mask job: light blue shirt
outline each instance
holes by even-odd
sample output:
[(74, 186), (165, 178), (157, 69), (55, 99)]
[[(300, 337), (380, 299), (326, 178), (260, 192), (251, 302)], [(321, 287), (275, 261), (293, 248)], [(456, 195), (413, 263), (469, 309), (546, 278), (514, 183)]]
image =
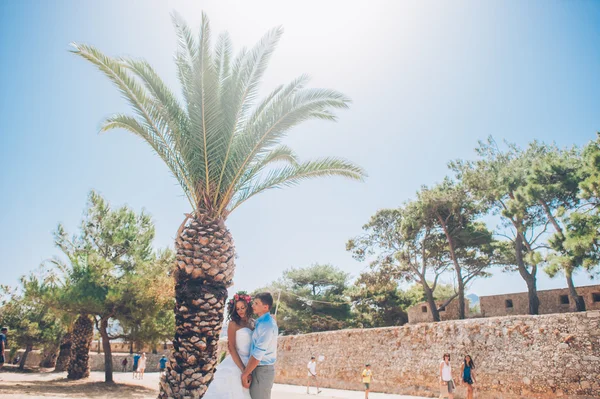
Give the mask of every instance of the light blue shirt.
[(275, 364), (277, 356), (277, 346), (278, 326), (269, 312), (256, 319), (255, 329), (252, 335), (251, 356), (260, 361), (259, 366), (265, 366)]

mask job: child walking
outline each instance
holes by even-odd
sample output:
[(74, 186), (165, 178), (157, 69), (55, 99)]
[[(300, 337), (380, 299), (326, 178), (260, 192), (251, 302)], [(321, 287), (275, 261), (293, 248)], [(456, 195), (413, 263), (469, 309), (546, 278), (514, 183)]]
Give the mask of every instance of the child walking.
[(362, 381), (365, 387), (365, 399), (368, 399), (369, 395), (370, 387), (371, 382), (374, 381), (373, 374), (371, 370), (371, 366), (368, 362), (365, 366), (365, 368), (362, 373)]

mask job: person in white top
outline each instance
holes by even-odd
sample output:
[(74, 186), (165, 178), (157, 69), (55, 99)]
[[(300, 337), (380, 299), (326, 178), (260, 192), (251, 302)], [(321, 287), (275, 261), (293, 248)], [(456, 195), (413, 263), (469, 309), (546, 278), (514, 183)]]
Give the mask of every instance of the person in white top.
[(317, 394), (321, 393), (321, 390), (319, 388), (317, 375), (316, 366), (316, 361), (315, 356), (312, 356), (310, 361), (307, 365), (307, 371), (308, 369), (307, 378), (307, 394), (309, 394), (309, 389), (311, 382), (311, 380), (314, 380), (315, 385), (317, 389)]
[(147, 361), (147, 359), (145, 353), (143, 353), (139, 361), (138, 370), (140, 380), (141, 379), (143, 379), (146, 367)]
[(454, 399), (454, 394), (455, 386), (452, 377), (451, 367), (450, 362), (450, 355), (447, 353), (443, 355), (443, 359), (439, 366), (440, 384), (440, 399), (446, 397), (450, 399)]

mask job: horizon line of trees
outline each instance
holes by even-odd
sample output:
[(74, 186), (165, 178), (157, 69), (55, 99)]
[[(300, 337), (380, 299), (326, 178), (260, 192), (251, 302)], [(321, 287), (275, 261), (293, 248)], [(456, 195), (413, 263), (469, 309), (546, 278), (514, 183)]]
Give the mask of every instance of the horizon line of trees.
[(585, 272), (592, 279), (598, 275), (600, 228), (599, 198), (600, 178), (600, 136), (583, 147), (559, 148), (554, 144), (532, 141), (525, 149), (506, 141), (502, 147), (491, 137), (478, 143), (475, 160), (456, 160), (449, 163), (450, 175), (434, 186), (422, 186), (414, 199), (404, 202), (399, 208), (379, 210), (363, 227), (364, 233), (348, 241), (347, 248), (356, 260), (369, 261), (372, 272), (382, 273), (394, 281), (414, 282), (421, 285), (435, 321), (440, 321), (439, 308), (435, 303), (434, 293), (440, 276), (452, 272), (461, 319), (466, 317), (465, 290), (475, 279), (489, 277), (492, 268), (500, 268), (506, 272), (518, 272), (527, 286), (529, 315), (539, 314), (537, 278), (540, 268), (551, 277), (563, 275), (569, 291), (569, 302), (571, 311), (585, 311), (585, 303), (572, 280), (575, 272)]

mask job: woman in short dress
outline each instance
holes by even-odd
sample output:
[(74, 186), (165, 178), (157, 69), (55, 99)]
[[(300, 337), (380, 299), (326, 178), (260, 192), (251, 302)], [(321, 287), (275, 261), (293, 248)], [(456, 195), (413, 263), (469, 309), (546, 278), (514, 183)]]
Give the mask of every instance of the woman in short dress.
[(144, 378), (144, 375), (146, 367), (147, 362), (147, 358), (145, 353), (143, 353), (139, 361), (138, 368), (138, 370), (139, 378), (142, 379)]
[(473, 393), (474, 389), (473, 386), (475, 382), (476, 384), (474, 369), (475, 368), (474, 363), (470, 355), (466, 355), (463, 363), (461, 367), (461, 372), (462, 380), (463, 384), (466, 384), (467, 392), (467, 399), (473, 399)]

